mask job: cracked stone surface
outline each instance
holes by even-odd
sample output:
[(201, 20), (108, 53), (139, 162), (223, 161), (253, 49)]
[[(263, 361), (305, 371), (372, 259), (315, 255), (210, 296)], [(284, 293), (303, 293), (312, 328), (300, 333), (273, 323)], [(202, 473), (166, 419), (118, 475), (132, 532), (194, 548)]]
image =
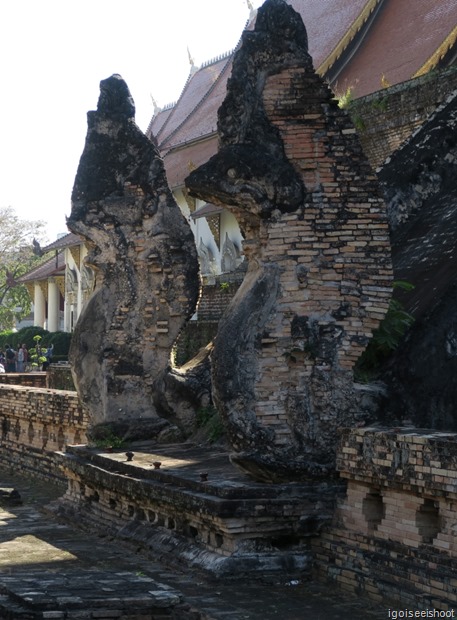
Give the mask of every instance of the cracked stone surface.
[(116, 421), (122, 423), (158, 418), (158, 412), (153, 399), (154, 384), (169, 368), (171, 349), (181, 329), (194, 312), (199, 293), (199, 278), (197, 254), (191, 230), (175, 201), (168, 186), (162, 160), (153, 144), (140, 130), (134, 120), (135, 107), (127, 86), (120, 76), (115, 75), (101, 82), (97, 111), (88, 112), (88, 131), (72, 194), (72, 211), (67, 223), (70, 230), (82, 236), (91, 249), (86, 261), (96, 272), (95, 289), (75, 328), (70, 355), (76, 388), (82, 401), (89, 411), (94, 424)]
[(352, 368), (388, 309), (392, 278), (386, 209), (376, 177), (363, 153), (354, 127), (344, 110), (339, 109), (331, 91), (315, 72), (308, 52), (306, 30), (300, 16), (282, 0), (268, 0), (259, 10), (255, 30), (243, 33), (242, 44), (233, 61), (233, 71), (218, 118), (219, 150), (208, 162), (190, 174), (185, 182), (191, 194), (214, 204), (226, 206), (236, 216), (244, 234), (243, 250), (248, 262), (247, 276), (220, 323), (212, 355), (214, 399), (222, 415), (233, 451), (232, 461), (255, 478), (266, 481), (288, 480), (330, 475), (334, 470), (338, 427), (365, 424), (370, 417), (360, 405), (360, 394), (354, 389)]
[(393, 356), (385, 377), (390, 389), (386, 407), (388, 416), (393, 419), (410, 420), (419, 427), (428, 427), (456, 431), (455, 403), (457, 399), (457, 327), (455, 309), (457, 302), (456, 272), (457, 258), (457, 187), (455, 181), (457, 158), (456, 134), (457, 126), (457, 96), (455, 91), (411, 137), (407, 142), (390, 157), (379, 171), (379, 177), (384, 187), (392, 231), (392, 244), (395, 278), (415, 285), (412, 291), (398, 293), (398, 298), (415, 318), (415, 322)]

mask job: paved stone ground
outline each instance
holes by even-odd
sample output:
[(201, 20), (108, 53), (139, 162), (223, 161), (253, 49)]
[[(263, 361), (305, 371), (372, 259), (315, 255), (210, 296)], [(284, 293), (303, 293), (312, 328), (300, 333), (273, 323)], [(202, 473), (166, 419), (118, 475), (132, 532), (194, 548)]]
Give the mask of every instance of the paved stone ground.
[(85, 597), (102, 599), (104, 595), (142, 598), (153, 589), (156, 594), (171, 598), (179, 591), (194, 609), (198, 609), (205, 620), (379, 620), (388, 618), (388, 604), (381, 605), (336, 591), (333, 586), (304, 582), (295, 583), (292, 576), (283, 575), (267, 580), (253, 578), (236, 581), (214, 581), (194, 571), (181, 571), (157, 563), (143, 555), (119, 546), (117, 542), (85, 533), (67, 524), (58, 523), (49, 516), (43, 508), (63, 491), (50, 484), (24, 478), (0, 469), (0, 487), (15, 487), (23, 499), (22, 505), (12, 505), (0, 498), (0, 588), (7, 588), (46, 605), (47, 597), (68, 597), (69, 604)]

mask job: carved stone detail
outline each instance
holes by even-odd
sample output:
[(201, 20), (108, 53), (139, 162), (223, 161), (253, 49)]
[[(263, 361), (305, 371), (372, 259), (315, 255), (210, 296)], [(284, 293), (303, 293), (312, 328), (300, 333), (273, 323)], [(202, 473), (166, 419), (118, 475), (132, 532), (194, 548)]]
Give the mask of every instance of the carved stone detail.
[(87, 300), (90, 295), (94, 289), (95, 283), (95, 275), (92, 269), (87, 265), (83, 263), (81, 271), (81, 287), (84, 300)]
[(209, 248), (204, 244), (201, 238), (198, 248), (198, 256), (202, 275), (208, 275), (213, 273), (214, 258)]
[(220, 214), (210, 215), (206, 217), (207, 222), (212, 234), (218, 249), (220, 249), (221, 240), (220, 235)]
[[(135, 107), (127, 86), (120, 76), (115, 75), (100, 83), (100, 95), (97, 111), (88, 113), (88, 130), (85, 148), (79, 164), (72, 195), (72, 212), (67, 224), (70, 230), (83, 237), (89, 249), (86, 264), (97, 273), (95, 288), (79, 319), (73, 336), (70, 357), (75, 384), (81, 400), (88, 409), (94, 424), (112, 421), (137, 427), (147, 419), (157, 419), (159, 414), (154, 403), (154, 384), (169, 367), (172, 346), (185, 323), (194, 313), (199, 292), (197, 255), (192, 232), (174, 199), (168, 186), (162, 160), (156, 148), (137, 127), (134, 120)], [(83, 287), (87, 292), (90, 278), (87, 271), (82, 275)]]
[(70, 304), (75, 303), (77, 294), (78, 284), (78, 279), (76, 271), (67, 266), (65, 273), (65, 290), (66, 296)]
[(239, 252), (226, 232), (222, 253), (222, 257), (221, 264), (223, 273), (228, 273), (234, 271), (238, 265), (239, 259)]

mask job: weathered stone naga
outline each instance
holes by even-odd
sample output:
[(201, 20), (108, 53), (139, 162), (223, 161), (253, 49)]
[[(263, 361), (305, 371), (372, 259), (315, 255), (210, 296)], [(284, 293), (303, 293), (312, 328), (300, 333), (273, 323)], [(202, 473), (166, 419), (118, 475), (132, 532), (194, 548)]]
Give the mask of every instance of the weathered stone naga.
[(94, 425), (109, 422), (129, 423), (158, 417), (154, 383), (161, 378), (169, 366), (171, 349), (180, 331), (195, 310), (200, 288), (197, 255), (192, 232), (174, 199), (168, 186), (162, 160), (155, 146), (140, 130), (134, 121), (135, 107), (126, 83), (118, 74), (101, 82), (97, 111), (88, 112), (88, 134), (73, 188), (71, 214), (67, 222), (70, 230), (82, 236), (91, 250), (86, 260), (96, 273), (95, 289), (75, 328), (70, 355), (75, 383), (81, 399), (89, 410)]
[(191, 195), (228, 208), (236, 215), (245, 236), (244, 253), (248, 262), (247, 275), (220, 324), (212, 356), (213, 395), (233, 449), (232, 462), (257, 479), (267, 481), (303, 479), (329, 475), (334, 469), (338, 427), (365, 423), (353, 381), (353, 367), (387, 310), (391, 292), (391, 266), (386, 209), (375, 177), (363, 153), (356, 132), (346, 112), (341, 110), (325, 82), (315, 73), (307, 45), (307, 33), (300, 16), (282, 0), (267, 0), (258, 13), (255, 30), (245, 32), (233, 63), (233, 71), (218, 118), (219, 152), (187, 178), (186, 183)]

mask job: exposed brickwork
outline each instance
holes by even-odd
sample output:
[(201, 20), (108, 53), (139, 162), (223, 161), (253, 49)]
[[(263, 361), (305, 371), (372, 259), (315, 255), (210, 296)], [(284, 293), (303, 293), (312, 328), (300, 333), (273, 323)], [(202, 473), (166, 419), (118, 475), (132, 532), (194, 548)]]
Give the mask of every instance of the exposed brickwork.
[(63, 450), (67, 444), (85, 443), (88, 417), (82, 408), (75, 392), (71, 392), (15, 386), (0, 385), (0, 421), (2, 438), (0, 452), (0, 462), (17, 470), (51, 477), (58, 475), (52, 453), (56, 450)]
[(197, 310), (197, 319), (189, 321), (183, 329), (175, 344), (175, 354), (174, 358), (176, 365), (180, 366), (193, 358), (199, 350), (213, 341), (217, 333), (219, 322), (239, 287), (245, 275), (244, 271), (236, 271), (204, 279)]
[[(151, 445), (149, 450), (136, 450), (133, 462), (127, 462), (125, 453), (120, 451), (109, 454), (79, 446), (69, 448), (61, 461), (68, 483), (67, 493), (56, 505), (57, 514), (68, 515), (91, 527), (102, 528), (104, 532), (135, 540), (158, 553), (172, 553), (174, 557), (217, 573), (258, 570), (297, 569), (309, 571), (311, 567), (310, 540), (331, 517), (336, 497), (345, 489), (339, 481), (276, 485), (251, 484), (230, 465), (228, 453), (174, 445), (160, 447)], [(204, 464), (209, 480), (202, 481), (199, 474)], [(160, 470), (151, 466), (160, 459)]]
[(344, 431), (338, 455), (338, 466), (341, 476), (348, 480), (347, 496), (337, 510), (333, 524), (316, 543), (317, 561), (321, 574), (334, 580), (344, 587), (354, 591), (363, 590), (377, 600), (395, 599), (420, 608), (430, 607), (445, 610), (457, 604), (457, 579), (455, 573), (457, 546), (455, 507), (457, 499), (457, 434), (409, 430), (352, 429)]
[[(457, 68), (452, 67), (445, 70), (429, 74), (352, 101), (348, 111), (355, 126), (365, 154), (374, 168), (379, 166), (424, 122), (457, 86)], [(198, 309), (198, 320), (186, 327), (184, 331), (193, 341), (197, 342), (194, 333), (202, 322), (219, 320), (227, 306), (227, 301), (231, 298), (233, 285), (231, 281), (229, 291), (219, 295), (217, 288), (219, 280), (214, 284), (204, 283)], [(186, 348), (183, 359), (189, 359), (188, 350), (195, 353), (199, 346), (192, 349)], [(228, 274), (223, 274), (220, 281), (229, 281)], [(211, 339), (198, 342), (201, 347)]]
[(278, 477), (292, 467), (317, 475), (332, 469), (337, 428), (358, 423), (360, 414), (351, 371), (388, 309), (392, 275), (386, 210), (376, 178), (364, 154), (349, 115), (339, 108), (326, 83), (315, 73), (306, 46), (306, 31), (299, 15), (281, 0), (268, 0), (259, 11), (254, 33), (244, 32), (243, 44), (234, 57), (233, 71), (219, 115), (220, 152), (188, 176), (186, 183), (191, 194), (215, 204), (223, 204), (237, 217), (244, 234), (243, 251), (248, 264), (246, 277), (220, 323), (212, 355), (214, 399), (224, 418), (232, 447), (240, 456), (233, 460), (252, 475)]
[(431, 73), (419, 78), (393, 86), (353, 101), (349, 108), (349, 112), (356, 127), (364, 150), (373, 167), (378, 167), (419, 127), (423, 124), (426, 120), (457, 86), (457, 67), (452, 67), (446, 70)]
[[(390, 295), (391, 268), (387, 218), (375, 177), (367, 164), (350, 119), (335, 106), (328, 105), (331, 95), (318, 76), (306, 73), (301, 67), (287, 69), (267, 78), (263, 99), (267, 115), (280, 131), (288, 158), (299, 170), (308, 193), (304, 211), (292, 214), (269, 225), (269, 242), (264, 251), (265, 260), (278, 261), (286, 273), (279, 302), (282, 313), (300, 313), (305, 300), (307, 314), (320, 317), (319, 323), (324, 325), (326, 314), (333, 317), (338, 314), (337, 323), (345, 335), (338, 352), (338, 363), (341, 368), (351, 369), (385, 313)], [(288, 324), (273, 336), (279, 340), (287, 334)], [(307, 359), (304, 364), (309, 373), (317, 360)], [(284, 353), (277, 350), (276, 355)]]
[(0, 385), (15, 385), (32, 387), (41, 388), (45, 388), (47, 380), (46, 377), (46, 373), (0, 373)]
[(72, 232), (81, 235), (89, 247), (87, 262), (97, 273), (95, 288), (76, 325), (69, 354), (76, 386), (80, 399), (89, 409), (93, 425), (106, 422), (135, 425), (149, 419), (153, 423), (159, 417), (153, 385), (168, 369), (172, 346), (186, 322), (194, 313), (200, 289), (197, 254), (192, 232), (169, 189), (162, 161), (156, 148), (142, 133), (134, 121), (135, 108), (127, 86), (120, 76), (115, 75), (101, 82), (97, 111), (89, 112), (86, 144), (79, 165), (72, 194), (72, 211), (67, 223)]
[(201, 295), (197, 308), (198, 322), (219, 321), (227, 308), (232, 298), (238, 289), (244, 277), (244, 272), (234, 272), (232, 273), (222, 274), (208, 281), (203, 283)]
[(75, 388), (71, 372), (70, 364), (51, 364), (46, 374), (46, 387), (52, 389), (72, 391), (75, 391)]

